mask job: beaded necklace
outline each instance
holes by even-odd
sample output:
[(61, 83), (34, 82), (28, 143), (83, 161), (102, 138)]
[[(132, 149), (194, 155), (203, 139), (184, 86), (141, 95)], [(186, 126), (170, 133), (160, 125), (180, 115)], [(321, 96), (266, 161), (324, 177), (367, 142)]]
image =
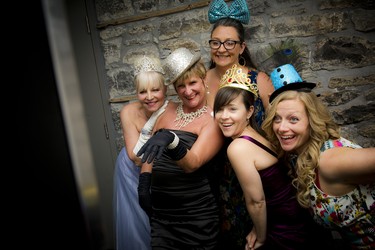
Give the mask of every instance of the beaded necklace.
[(206, 105), (199, 109), (193, 112), (188, 113), (184, 113), (182, 106), (183, 106), (182, 101), (178, 106), (176, 111), (177, 115), (175, 120), (173, 121), (177, 124), (174, 125), (179, 129), (183, 127), (184, 127), (190, 123), (195, 119), (198, 118), (207, 112), (207, 105)]

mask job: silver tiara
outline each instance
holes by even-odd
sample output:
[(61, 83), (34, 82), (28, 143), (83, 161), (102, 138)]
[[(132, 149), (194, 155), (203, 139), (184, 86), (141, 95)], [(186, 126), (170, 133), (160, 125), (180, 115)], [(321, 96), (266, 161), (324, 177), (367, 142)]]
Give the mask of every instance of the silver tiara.
[(162, 67), (159, 59), (155, 58), (148, 57), (144, 55), (144, 56), (141, 57), (136, 59), (134, 63), (134, 76), (135, 76), (142, 72), (146, 72), (153, 71), (158, 72), (162, 74), (164, 74), (164, 71)]

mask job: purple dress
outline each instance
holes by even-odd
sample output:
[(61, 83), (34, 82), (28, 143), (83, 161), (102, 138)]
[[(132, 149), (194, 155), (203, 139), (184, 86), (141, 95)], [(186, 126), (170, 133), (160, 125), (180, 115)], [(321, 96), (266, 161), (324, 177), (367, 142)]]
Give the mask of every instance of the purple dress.
[[(310, 221), (308, 211), (300, 206), (296, 198), (296, 189), (292, 186), (291, 179), (287, 174), (288, 168), (279, 162), (265, 169), (259, 171), (262, 182), (266, 200), (267, 210), (267, 236), (265, 245), (260, 249), (288, 249), (292, 250), (299, 249), (306, 249), (306, 244), (308, 236), (308, 228)], [(277, 157), (275, 153), (265, 146), (251, 137), (245, 136), (239, 137), (245, 139), (255, 144), (268, 152), (274, 156)]]

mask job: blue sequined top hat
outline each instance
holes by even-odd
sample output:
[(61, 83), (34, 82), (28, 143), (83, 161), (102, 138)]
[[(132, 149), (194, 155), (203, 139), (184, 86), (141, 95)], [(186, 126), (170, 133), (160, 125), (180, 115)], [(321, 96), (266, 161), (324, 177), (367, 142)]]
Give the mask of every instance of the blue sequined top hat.
[(163, 66), (165, 72), (168, 83), (168, 84), (172, 84), (189, 69), (198, 61), (199, 61), (201, 57), (200, 54), (196, 53), (193, 54), (189, 49), (185, 48), (179, 48), (175, 50), (165, 59)]
[(234, 0), (229, 7), (226, 2), (223, 0), (213, 0), (210, 5), (209, 7), (208, 14), (208, 19), (211, 24), (216, 22), (218, 20), (224, 18), (232, 18), (237, 20), (244, 24), (248, 24), (250, 19), (250, 14), (249, 9), (247, 5), (246, 0)]
[(269, 100), (270, 104), (274, 99), (277, 96), (281, 93), (288, 90), (301, 90), (306, 89), (310, 91), (316, 86), (316, 83), (312, 83), (304, 81), (302, 79), (294, 67), (290, 64), (286, 64), (276, 68), (272, 71), (270, 76), (275, 90), (271, 95)]

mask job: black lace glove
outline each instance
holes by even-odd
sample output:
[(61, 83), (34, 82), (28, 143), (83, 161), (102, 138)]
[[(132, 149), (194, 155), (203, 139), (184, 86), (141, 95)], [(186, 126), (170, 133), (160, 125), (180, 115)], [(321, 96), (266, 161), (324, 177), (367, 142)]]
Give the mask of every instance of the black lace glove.
[(150, 218), (152, 211), (152, 205), (150, 189), (151, 183), (151, 173), (147, 172), (145, 172), (140, 174), (139, 178), (138, 193), (139, 203), (142, 208), (147, 214)]
[(155, 159), (159, 159), (163, 153), (166, 148), (168, 149), (167, 153), (171, 158), (175, 160), (179, 160), (185, 156), (187, 152), (186, 148), (180, 141), (178, 136), (174, 133), (166, 129), (160, 129), (146, 142), (138, 152), (137, 155), (139, 158), (143, 153), (142, 160), (143, 163), (147, 161), (147, 163), (151, 163)]

